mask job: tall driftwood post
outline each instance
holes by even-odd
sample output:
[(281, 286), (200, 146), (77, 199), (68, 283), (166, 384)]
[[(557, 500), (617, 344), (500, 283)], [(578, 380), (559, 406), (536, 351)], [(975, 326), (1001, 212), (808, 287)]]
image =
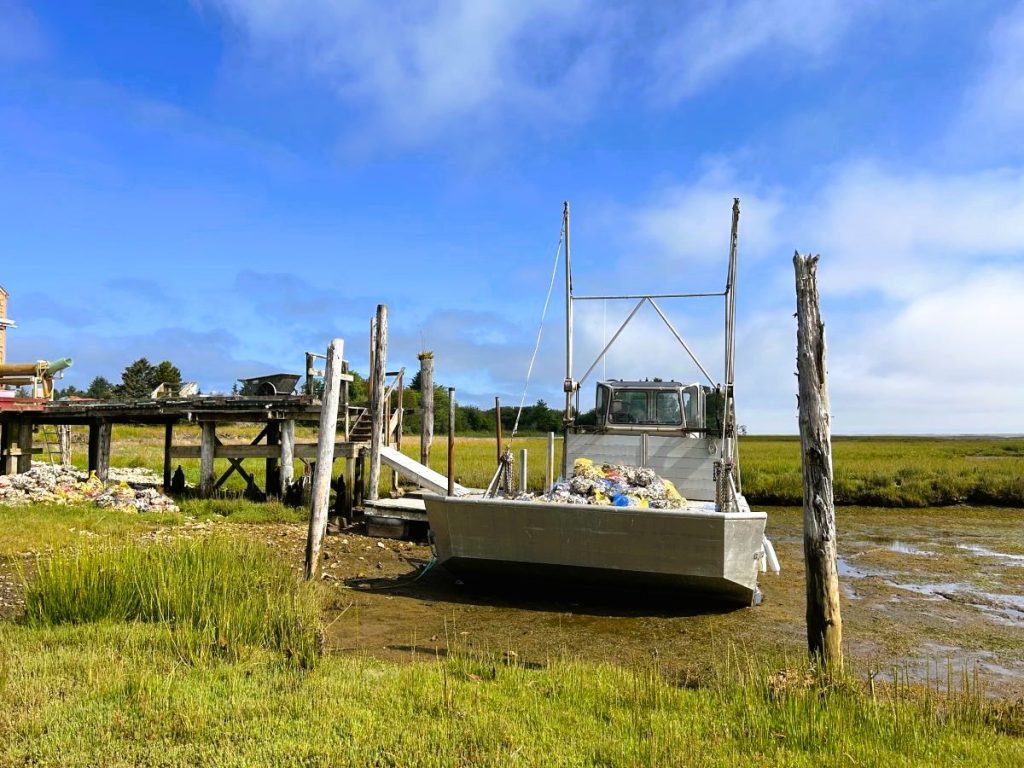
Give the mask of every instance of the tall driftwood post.
[(375, 322), (375, 338), (373, 360), (373, 367), (371, 371), (372, 396), (371, 403), (371, 431), (370, 466), (367, 493), (367, 500), (377, 500), (381, 467), (380, 450), (384, 435), (385, 405), (385, 382), (388, 339), (388, 307), (382, 304), (377, 307)]
[(819, 256), (802, 256), (797, 252), (794, 256), (797, 302), (797, 359), (803, 490), (804, 549), (806, 576), (806, 616), (808, 647), (811, 655), (828, 667), (842, 670), (842, 623), (840, 610), (836, 542), (836, 524), (833, 489), (833, 474), (827, 377), (825, 331), (820, 315), (816, 270)]
[(433, 353), (429, 351), (424, 351), (419, 354), (420, 368), (421, 425), (420, 446), (420, 463), (429, 467), (429, 455), (434, 433), (434, 389), (433, 380), (434, 362)]
[(339, 403), (343, 352), (343, 339), (335, 338), (328, 346), (317, 448), (317, 454), (311, 493), (311, 511), (305, 556), (305, 576), (307, 580), (315, 577), (319, 569), (321, 548), (327, 525)]
[(447, 446), (447, 496), (455, 496), (455, 437), (456, 409), (455, 390), (452, 386), (448, 388), (449, 400), (449, 404)]

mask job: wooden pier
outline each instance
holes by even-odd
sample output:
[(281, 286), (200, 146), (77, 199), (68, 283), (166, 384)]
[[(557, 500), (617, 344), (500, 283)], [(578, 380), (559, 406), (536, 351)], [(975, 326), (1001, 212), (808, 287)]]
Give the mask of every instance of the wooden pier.
[[(282, 396), (216, 396), (122, 402), (90, 401), (13, 401), (0, 407), (0, 474), (22, 473), (30, 468), (33, 455), (43, 453), (43, 448), (34, 445), (34, 433), (37, 427), (56, 425), (88, 426), (88, 469), (106, 481), (110, 464), (113, 425), (164, 426), (163, 485), (169, 489), (175, 459), (200, 459), (200, 496), (211, 496), (237, 471), (252, 490), (256, 482), (242, 463), (247, 460), (264, 460), (266, 464), (266, 483), (264, 491), (268, 497), (278, 497), (293, 479), (293, 459), (316, 459), (317, 443), (295, 443), (295, 422), (319, 422), (322, 403), (313, 395), (286, 395)], [(347, 405), (337, 422), (342, 439), (334, 444), (334, 457), (345, 462), (346, 509), (350, 509), (356, 461), (367, 442), (348, 440), (349, 409)], [(240, 423), (264, 424), (256, 438), (246, 445), (224, 444), (218, 435), (219, 426)], [(200, 445), (183, 445), (174, 443), (175, 427), (182, 424), (197, 424), (201, 431)], [(214, 473), (214, 459), (227, 459), (230, 467), (218, 476)]]

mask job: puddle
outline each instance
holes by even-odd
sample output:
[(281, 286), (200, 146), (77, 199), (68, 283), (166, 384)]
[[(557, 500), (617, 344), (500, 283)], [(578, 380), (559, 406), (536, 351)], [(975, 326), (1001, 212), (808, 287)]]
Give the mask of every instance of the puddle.
[(933, 600), (944, 600), (977, 608), (987, 616), (1002, 622), (1016, 624), (1024, 620), (1024, 596), (986, 592), (971, 589), (970, 585), (960, 582), (920, 583), (900, 583), (887, 579), (886, 584), (894, 588), (911, 592)]
[(892, 571), (887, 571), (879, 569), (875, 569), (865, 566), (852, 566), (847, 558), (840, 556), (837, 559), (837, 571), (840, 578), (846, 578), (859, 579), (871, 577), (887, 577), (893, 575)]
[(933, 551), (924, 550), (914, 545), (898, 540), (890, 540), (885, 545), (890, 550), (899, 553), (926, 557), (935, 555)]
[(982, 546), (970, 544), (957, 544), (955, 548), (981, 556), (1000, 559), (1005, 564), (1024, 566), (1024, 555), (1019, 555), (999, 552)]

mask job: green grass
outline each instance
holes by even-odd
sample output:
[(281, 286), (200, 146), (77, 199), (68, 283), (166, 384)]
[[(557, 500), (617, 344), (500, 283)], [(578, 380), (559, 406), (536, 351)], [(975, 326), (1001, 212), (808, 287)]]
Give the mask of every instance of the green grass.
[[(946, 506), (955, 504), (1024, 506), (1024, 440), (1004, 438), (837, 438), (833, 440), (834, 486), (837, 504), (894, 507)], [(741, 440), (741, 452), (744, 492), (753, 503), (783, 505), (801, 504), (802, 486), (799, 439), (748, 437)]]
[(779, 685), (772, 667), (726, 655), (711, 678), (684, 687), (667, 681), (654, 665), (628, 668), (560, 659), (539, 670), (503, 664), (499, 657), (453, 655), (435, 662), (400, 664), (349, 656), (328, 656), (311, 672), (282, 664), (265, 651), (240, 662), (181, 666), (172, 643), (154, 625), (99, 623), (90, 625), (35, 628), (0, 624), (0, 763), (67, 766), (244, 765), (368, 766), (680, 766), (961, 765), (1016, 766), (1024, 762), (1024, 740), (1014, 736), (1021, 714), (1011, 706), (991, 704), (972, 695), (879, 690), (875, 699), (852, 684)]
[(164, 625), (184, 661), (194, 662), (216, 657), (238, 659), (253, 646), (274, 649), (299, 666), (311, 667), (317, 659), (320, 639), (318, 594), (312, 585), (299, 582), (287, 563), (263, 545), (215, 536), (196, 540), (182, 539), (159, 543), (90, 547), (56, 553), (38, 561), (25, 595), (25, 622), (32, 627), (101, 622), (154, 622)]

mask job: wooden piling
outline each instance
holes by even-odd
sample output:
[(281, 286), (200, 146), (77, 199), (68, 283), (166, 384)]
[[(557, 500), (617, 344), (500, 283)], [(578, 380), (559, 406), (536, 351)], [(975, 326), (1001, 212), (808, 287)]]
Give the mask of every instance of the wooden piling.
[[(282, 493), (282, 486), (280, 468), (280, 453), (276, 456), (269, 456), (265, 458), (265, 493), (268, 498), (279, 498)], [(280, 445), (280, 421), (272, 420), (267, 423), (266, 430), (266, 446), (276, 447)]]
[(163, 487), (166, 493), (170, 489), (172, 477), (172, 455), (174, 424), (173, 422), (166, 422), (164, 432), (163, 459)]
[[(24, 473), (31, 469), (33, 441), (33, 427), (31, 421), (23, 420), (20, 424), (17, 441), (19, 452), (16, 463), (18, 475)], [(109, 437), (107, 442), (108, 456), (109, 458)]]
[(305, 576), (307, 580), (315, 577), (319, 570), (321, 547), (327, 524), (339, 401), (344, 340), (337, 338), (332, 340), (327, 352), (327, 360), (324, 377), (324, 388), (318, 439), (316, 465), (313, 476), (311, 510), (305, 557)]
[(827, 667), (841, 671), (843, 665), (842, 636), (836, 544), (836, 520), (835, 516), (825, 333), (820, 313), (816, 271), (819, 256), (802, 256), (797, 252), (794, 256), (797, 302), (797, 359), (803, 491), (804, 548), (806, 578), (806, 616), (808, 648), (811, 656)]
[(16, 429), (13, 423), (3, 422), (0, 426), (0, 475), (7, 475), (14, 474), (16, 463), (14, 457), (10, 456), (10, 452), (14, 441), (14, 436)]
[(555, 446), (555, 433), (549, 431), (547, 441), (547, 449), (545, 469), (545, 485), (544, 489), (546, 493), (552, 490), (554, 482)]
[(216, 478), (214, 472), (214, 459), (216, 443), (216, 423), (211, 421), (201, 421), (200, 450), (200, 495), (205, 498), (212, 495)]
[(282, 422), (281, 437), (281, 449), (280, 480), (282, 493), (294, 482), (295, 426), (295, 420), (287, 419)]
[(501, 408), (500, 397), (496, 395), (495, 400), (496, 438), (496, 466), (501, 464), (502, 452), (502, 435)]
[(521, 448), (519, 458), (520, 462), (519, 471), (519, 489), (521, 493), (526, 493), (528, 490), (528, 450), (525, 448)]
[(57, 426), (58, 443), (59, 447), (61, 466), (67, 467), (71, 467), (71, 425), (63, 424)]
[(369, 478), (366, 499), (377, 500), (381, 467), (380, 452), (384, 431), (385, 409), (385, 384), (388, 331), (387, 323), (388, 309), (385, 304), (378, 305), (374, 326), (376, 334), (371, 375), (373, 390), (371, 405), (371, 437)]
[(449, 400), (447, 447), (447, 496), (455, 496), (455, 437), (456, 409), (455, 390), (452, 386), (448, 388)]
[(434, 431), (434, 386), (433, 379), (434, 363), (433, 352), (423, 351), (418, 356), (420, 363), (420, 392), (421, 410), (420, 463), (429, 467), (429, 457)]

